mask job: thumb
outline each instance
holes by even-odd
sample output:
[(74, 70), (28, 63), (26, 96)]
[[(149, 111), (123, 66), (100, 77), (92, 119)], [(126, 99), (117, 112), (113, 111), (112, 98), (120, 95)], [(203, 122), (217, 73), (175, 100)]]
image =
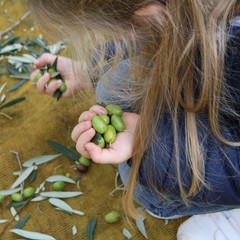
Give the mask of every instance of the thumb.
[(43, 53), (36, 63), (35, 63), (38, 67), (45, 66), (47, 64), (51, 65), (54, 61), (56, 59), (56, 55), (55, 55), (48, 53)]
[(112, 158), (111, 154), (110, 149), (106, 149), (106, 148), (103, 149), (97, 145), (91, 142), (90, 142), (86, 144), (85, 147), (89, 154), (91, 159), (95, 162), (100, 164), (104, 164), (111, 163)]

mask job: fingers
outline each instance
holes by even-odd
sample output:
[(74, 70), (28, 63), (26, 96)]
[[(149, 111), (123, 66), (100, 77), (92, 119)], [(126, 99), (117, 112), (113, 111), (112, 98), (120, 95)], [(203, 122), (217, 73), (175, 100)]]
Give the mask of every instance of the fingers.
[(40, 58), (39, 58), (35, 64), (37, 67), (41, 67), (47, 65), (45, 64), (49, 65), (52, 65), (55, 59), (56, 59), (56, 55), (55, 55), (48, 53), (43, 53)]
[(92, 127), (91, 121), (89, 120), (87, 121), (82, 122), (75, 126), (72, 132), (71, 137), (74, 142), (77, 142), (79, 137), (80, 137), (81, 134), (88, 130)]
[(85, 145), (91, 141), (95, 134), (96, 133), (94, 129), (93, 128), (89, 128), (89, 129), (85, 131), (81, 134), (80, 135), (78, 138), (77, 142), (76, 143), (76, 150), (82, 155), (89, 158), (90, 156), (86, 148), (85, 149)]

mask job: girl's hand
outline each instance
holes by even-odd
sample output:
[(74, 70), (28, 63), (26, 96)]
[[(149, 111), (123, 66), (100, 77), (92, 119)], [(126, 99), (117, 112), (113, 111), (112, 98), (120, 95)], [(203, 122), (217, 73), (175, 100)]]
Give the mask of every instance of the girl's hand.
[(123, 112), (122, 118), (126, 126), (126, 131), (117, 133), (117, 137), (115, 141), (111, 145), (109, 148), (102, 148), (90, 141), (94, 136), (96, 132), (92, 126), (91, 120), (94, 115), (99, 114), (107, 114), (106, 109), (96, 104), (87, 111), (82, 113), (79, 118), (79, 124), (73, 129), (72, 134), (72, 138), (76, 143), (76, 148), (79, 153), (84, 156), (90, 158), (95, 162), (105, 164), (107, 163), (116, 164), (126, 161), (132, 157), (133, 139), (134, 132), (139, 116), (139, 115), (133, 113)]
[[(62, 56), (58, 56), (57, 71), (59, 72), (64, 79), (67, 87), (66, 91), (64, 92), (62, 96), (72, 96), (73, 94), (79, 90), (88, 88), (92, 87), (91, 81), (87, 74), (80, 76), (80, 79), (75, 79), (74, 70), (72, 65), (73, 63), (71, 59)], [(44, 93), (49, 95), (53, 95), (53, 94), (61, 85), (62, 81), (60, 80), (53, 81), (48, 84), (47, 84), (50, 79), (50, 75), (49, 73), (45, 73), (38, 81), (35, 85), (38, 92), (40, 93)], [(51, 66), (56, 58), (57, 56), (49, 53), (43, 53), (36, 63), (34, 67), (36, 70), (33, 71), (30, 77), (30, 81), (34, 81), (33, 80), (36, 75), (36, 74), (40, 73), (40, 69), (37, 69), (47, 65)], [(74, 64), (78, 64), (75, 61)]]

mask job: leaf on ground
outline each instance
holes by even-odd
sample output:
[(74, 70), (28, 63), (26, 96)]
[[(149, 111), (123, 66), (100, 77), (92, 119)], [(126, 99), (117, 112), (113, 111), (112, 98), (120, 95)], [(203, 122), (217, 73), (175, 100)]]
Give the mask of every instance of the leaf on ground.
[(11, 232), (26, 238), (28, 239), (41, 240), (56, 240), (56, 238), (52, 237), (52, 236), (44, 234), (38, 232), (28, 231), (20, 229), (11, 229), (10, 232)]
[(16, 188), (14, 189), (0, 190), (0, 195), (6, 196), (11, 195), (20, 191), (22, 189), (20, 188)]
[(49, 201), (51, 204), (55, 206), (68, 212), (72, 213), (73, 211), (72, 207), (62, 200), (55, 198), (50, 198)]
[(22, 229), (24, 227), (30, 216), (30, 213), (28, 214), (22, 218), (19, 222), (12, 227), (12, 229)]
[(83, 194), (82, 192), (62, 192), (56, 191), (52, 191), (50, 192), (41, 192), (40, 195), (41, 196), (53, 198), (70, 198), (79, 196)]
[(39, 165), (45, 163), (46, 163), (55, 159), (60, 156), (62, 155), (60, 154), (56, 154), (52, 155), (43, 155), (32, 158), (26, 161), (22, 164), (24, 168), (25, 167), (29, 167), (35, 165)]
[(45, 180), (48, 182), (52, 182), (61, 181), (69, 183), (71, 183), (75, 184), (76, 182), (72, 179), (62, 175), (54, 175), (49, 177)]
[(89, 222), (87, 226), (87, 240), (93, 240), (94, 238), (94, 233), (97, 221), (97, 217), (93, 217)]
[(12, 185), (10, 188), (13, 189), (19, 185), (26, 179), (27, 179), (30, 174), (32, 173), (35, 168), (35, 166), (32, 166), (28, 168), (23, 171)]
[(80, 160), (79, 159), (79, 155), (78, 155), (71, 151), (69, 149), (62, 145), (54, 141), (50, 140), (47, 141), (47, 142), (49, 146), (53, 148), (55, 150), (61, 153), (65, 156), (70, 158), (76, 161)]

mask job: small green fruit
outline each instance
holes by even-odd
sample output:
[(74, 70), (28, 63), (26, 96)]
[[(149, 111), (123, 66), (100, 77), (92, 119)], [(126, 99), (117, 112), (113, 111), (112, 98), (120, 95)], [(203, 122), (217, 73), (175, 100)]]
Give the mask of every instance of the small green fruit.
[(0, 203), (4, 202), (5, 198), (5, 196), (1, 195), (0, 196)]
[(108, 143), (113, 143), (115, 141), (116, 137), (116, 132), (115, 128), (111, 125), (108, 125), (107, 127), (107, 131), (105, 132), (103, 136), (104, 136), (105, 141)]
[(113, 223), (118, 222), (121, 218), (121, 217), (120, 213), (114, 210), (112, 210), (112, 211), (106, 214), (104, 218), (107, 223)]
[(24, 198), (28, 198), (33, 196), (36, 190), (34, 187), (27, 187), (29, 188), (25, 188), (23, 192), (23, 196)]
[(47, 72), (51, 74), (56, 72), (57, 71), (53, 68), (49, 67), (47, 71)]
[(97, 132), (91, 141), (102, 148), (106, 147), (105, 146), (105, 141), (103, 137), (100, 133)]
[(37, 83), (39, 79), (43, 76), (42, 73), (37, 73), (39, 74), (36, 74), (33, 80), (33, 82)]
[(125, 124), (121, 117), (114, 114), (111, 116), (111, 125), (117, 130), (115, 131), (121, 132), (125, 130), (126, 128)]
[(19, 193), (15, 193), (11, 195), (12, 200), (15, 202), (19, 202), (23, 201), (23, 196)]
[(90, 166), (92, 162), (91, 159), (87, 158), (88, 157), (81, 156), (79, 160), (79, 163), (84, 166), (89, 167)]
[(107, 110), (109, 116), (110, 114), (110, 116), (114, 114), (118, 116), (122, 116), (123, 111), (121, 107), (120, 107), (115, 104), (110, 104), (105, 107)]
[(92, 122), (93, 127), (96, 131), (97, 132), (101, 134), (105, 133), (107, 130), (107, 125), (103, 119), (98, 115), (95, 115), (94, 117), (93, 115)]
[(108, 115), (104, 114), (103, 115), (99, 115), (105, 122), (107, 125), (110, 123), (110, 119)]
[(57, 181), (53, 183), (53, 189), (56, 191), (60, 191), (64, 190), (65, 186), (65, 183), (62, 181)]
[(62, 92), (65, 92), (67, 88), (65, 82), (62, 81), (62, 83), (60, 87), (59, 86), (59, 90)]

